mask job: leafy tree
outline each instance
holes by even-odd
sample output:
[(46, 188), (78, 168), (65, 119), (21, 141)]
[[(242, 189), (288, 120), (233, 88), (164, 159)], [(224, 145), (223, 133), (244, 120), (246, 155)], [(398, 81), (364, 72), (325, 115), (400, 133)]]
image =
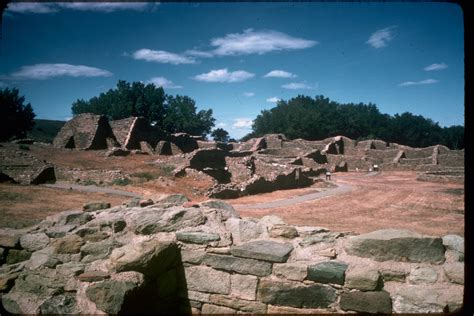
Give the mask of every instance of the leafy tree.
[(23, 96), (19, 96), (19, 90), (15, 88), (12, 89), (6, 88), (0, 91), (0, 141), (7, 141), (14, 138), (22, 138), (26, 136), (26, 133), (32, 129), (34, 125), (34, 117), (36, 116), (33, 111), (31, 104), (24, 104), (25, 99)]
[(227, 131), (221, 128), (216, 128), (218, 129), (213, 130), (211, 134), (211, 135), (215, 141), (223, 142), (225, 143), (229, 142), (230, 139), (229, 134)]
[(204, 136), (210, 133), (211, 130), (214, 125), (215, 120), (212, 116), (212, 109), (202, 110), (196, 113), (197, 107), (196, 109), (195, 101), (189, 97), (177, 95), (175, 96), (167, 96), (165, 107), (165, 116), (163, 120), (163, 129), (171, 133), (184, 132), (194, 135), (199, 135)]

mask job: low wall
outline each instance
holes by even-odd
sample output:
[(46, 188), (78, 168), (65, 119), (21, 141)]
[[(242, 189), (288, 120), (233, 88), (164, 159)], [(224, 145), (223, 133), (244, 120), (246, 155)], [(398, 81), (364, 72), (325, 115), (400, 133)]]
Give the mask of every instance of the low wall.
[(114, 314), (132, 312), (165, 313), (259, 313), (341, 313), (350, 312), (375, 313), (419, 313), (456, 311), (462, 307), (464, 283), (464, 238), (454, 235), (441, 237), (426, 236), (403, 230), (386, 230), (360, 235), (330, 231), (321, 227), (297, 227), (285, 224), (278, 216), (266, 216), (260, 219), (241, 218), (231, 206), (221, 201), (209, 201), (198, 204), (189, 203), (183, 195), (172, 195), (156, 201), (131, 201), (126, 205), (111, 208), (105, 203), (91, 203), (82, 210), (68, 211), (50, 217), (36, 226), (21, 230), (0, 230), (0, 258), (4, 263), (0, 269), (0, 290), (4, 312), (56, 314), (75, 313), (95, 314), (104, 312)]

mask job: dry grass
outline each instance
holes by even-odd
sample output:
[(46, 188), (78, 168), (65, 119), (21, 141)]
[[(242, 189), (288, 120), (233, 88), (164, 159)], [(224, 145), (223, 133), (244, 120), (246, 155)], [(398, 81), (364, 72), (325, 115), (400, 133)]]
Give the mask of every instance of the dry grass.
[(28, 186), (8, 184), (0, 184), (0, 227), (6, 227), (19, 228), (35, 224), (42, 220), (47, 216), (69, 209), (81, 209), (83, 204), (93, 200), (110, 202), (113, 205), (118, 205), (130, 198), (102, 193), (88, 193), (51, 188), (40, 186)]

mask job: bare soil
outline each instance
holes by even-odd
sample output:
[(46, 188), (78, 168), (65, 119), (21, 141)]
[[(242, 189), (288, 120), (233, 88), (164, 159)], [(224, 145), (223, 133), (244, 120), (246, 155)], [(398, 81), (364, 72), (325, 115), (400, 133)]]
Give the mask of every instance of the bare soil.
[(387, 228), (406, 229), (425, 234), (440, 236), (450, 233), (464, 235), (464, 188), (463, 184), (424, 182), (416, 180), (416, 172), (408, 171), (394, 172), (382, 172), (375, 176), (368, 177), (361, 173), (339, 173), (333, 174), (333, 182), (351, 185), (353, 189), (349, 192), (280, 208), (258, 209), (251, 209), (252, 204), (264, 201), (273, 201), (287, 197), (293, 191), (300, 196), (306, 190), (312, 192), (314, 188), (272, 192), (267, 194), (239, 198), (228, 201), (234, 205), (239, 205), (238, 210), (241, 216), (254, 217), (261, 217), (267, 215), (277, 215), (281, 217), (287, 222), (295, 225), (316, 226), (322, 226), (335, 231), (350, 231), (361, 233)]

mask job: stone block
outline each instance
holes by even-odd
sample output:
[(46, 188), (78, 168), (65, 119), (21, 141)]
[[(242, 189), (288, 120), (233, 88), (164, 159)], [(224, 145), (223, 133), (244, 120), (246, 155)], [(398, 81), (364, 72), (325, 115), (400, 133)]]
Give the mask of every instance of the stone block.
[(230, 274), (225, 272), (219, 271), (208, 267), (199, 266), (195, 266), (191, 267), (185, 267), (185, 276), (188, 290), (210, 293), (225, 294), (230, 294), (230, 285), (231, 283)]
[(204, 258), (202, 263), (217, 269), (240, 273), (243, 274), (249, 274), (259, 276), (266, 276), (271, 274), (272, 268), (271, 263), (252, 259), (240, 258), (235, 257), (231, 256), (210, 254), (206, 254)]
[(434, 283), (437, 281), (438, 277), (437, 271), (430, 267), (414, 267), (416, 268), (412, 269), (408, 277), (408, 281), (413, 284), (424, 283)]
[(220, 236), (218, 234), (201, 232), (176, 232), (176, 236), (177, 240), (183, 242), (188, 243), (203, 244), (207, 244), (214, 241), (218, 241), (220, 240)]
[(308, 275), (306, 279), (321, 283), (330, 283), (343, 285), (345, 278), (345, 272), (348, 266), (348, 265), (342, 262), (331, 261), (324, 262), (309, 266), (308, 267)]
[(379, 286), (381, 281), (379, 271), (375, 269), (369, 268), (362, 266), (357, 266), (350, 269), (346, 272), (345, 281), (345, 287), (353, 289), (356, 289), (364, 291), (372, 291), (376, 290)]
[(444, 270), (446, 275), (450, 281), (456, 283), (460, 284), (464, 284), (464, 263), (460, 262), (455, 262), (453, 263), (448, 263), (443, 265)]
[(228, 296), (212, 294), (210, 297), (210, 302), (217, 305), (224, 306), (240, 311), (247, 313), (256, 314), (262, 314), (266, 313), (266, 305), (260, 302), (250, 301), (229, 297)]
[(272, 241), (262, 240), (253, 241), (243, 244), (239, 246), (232, 246), (231, 251), (232, 255), (239, 257), (250, 258), (254, 259), (280, 263), (285, 262), (288, 258), (290, 254), (293, 249), (292, 245), (288, 243), (281, 243)]
[(392, 304), (391, 299), (389, 293), (382, 291), (377, 292), (356, 292), (342, 293), (341, 297), (340, 304), (341, 309), (348, 311), (354, 311), (362, 313), (379, 314), (388, 314), (392, 313)]
[(256, 300), (256, 296), (258, 281), (258, 277), (250, 275), (232, 274), (231, 277), (231, 296), (247, 300)]
[(307, 276), (307, 264), (297, 262), (288, 263), (276, 264), (273, 265), (273, 274), (278, 277), (296, 281), (303, 281)]

